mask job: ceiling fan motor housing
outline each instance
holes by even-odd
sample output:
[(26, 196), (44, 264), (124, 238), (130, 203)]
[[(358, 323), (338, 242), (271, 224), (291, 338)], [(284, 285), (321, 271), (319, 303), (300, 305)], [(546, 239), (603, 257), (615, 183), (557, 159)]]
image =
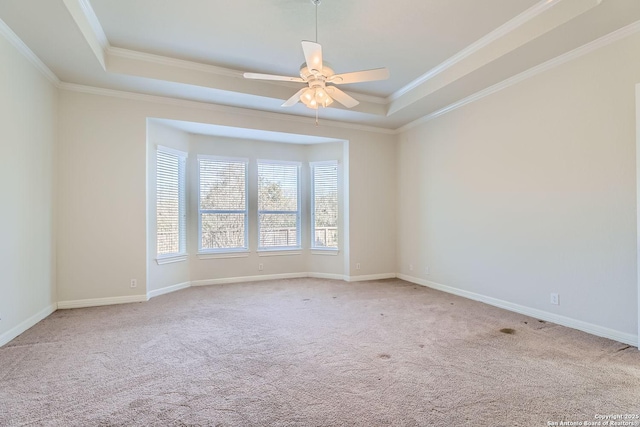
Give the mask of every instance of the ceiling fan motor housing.
[(310, 70), (304, 62), (300, 67), (300, 76), (306, 81), (310, 81), (316, 78), (322, 78), (326, 81), (327, 79), (335, 74), (334, 71), (329, 64), (325, 61), (323, 64), (321, 72), (314, 70)]

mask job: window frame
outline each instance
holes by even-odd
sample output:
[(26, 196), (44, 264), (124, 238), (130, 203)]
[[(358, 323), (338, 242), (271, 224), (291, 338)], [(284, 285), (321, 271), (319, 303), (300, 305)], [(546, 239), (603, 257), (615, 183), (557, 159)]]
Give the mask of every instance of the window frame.
[[(340, 250), (339, 215), (340, 200), (339, 193), (339, 179), (340, 173), (339, 166), (340, 162), (337, 160), (330, 160), (326, 161), (309, 162), (310, 176), (310, 206), (311, 210), (310, 215), (310, 249), (313, 251), (318, 251), (337, 252)], [(336, 207), (338, 218), (336, 223), (337, 239), (337, 243), (336, 247), (316, 246), (315, 232), (316, 228), (315, 223), (316, 223), (315, 200), (316, 199), (315, 184), (316, 179), (315, 174), (315, 168), (318, 166), (336, 166), (336, 192), (337, 194)]]
[[(198, 222), (198, 255), (230, 253), (249, 252), (248, 228), (249, 224), (249, 193), (248, 189), (249, 173), (249, 159), (245, 158), (199, 154), (197, 156), (197, 189), (198, 195), (197, 200)], [(244, 163), (244, 174), (245, 186), (244, 190), (245, 202), (245, 210), (239, 210), (201, 209), (201, 160), (207, 160), (215, 162)], [(244, 214), (244, 246), (231, 248), (202, 248), (202, 217), (203, 213), (207, 214)]]
[[(189, 153), (169, 147), (161, 145), (156, 145), (155, 168), (156, 204), (156, 220), (155, 224), (156, 246), (156, 260), (158, 264), (163, 264), (187, 260), (188, 255), (187, 250), (187, 160)], [(178, 161), (178, 252), (159, 254), (158, 235), (158, 189), (159, 185), (158, 172), (158, 167), (159, 153), (177, 157)]]
[[(265, 159), (256, 159), (256, 177), (257, 183), (256, 187), (257, 191), (256, 195), (257, 199), (256, 207), (257, 249), (258, 252), (280, 251), (300, 251), (302, 248), (301, 237), (302, 233), (301, 208), (301, 172), (302, 162), (296, 161), (289, 161)], [(296, 184), (297, 202), (296, 211), (282, 211), (260, 210), (260, 203), (259, 199), (260, 189), (260, 164), (296, 166)], [(283, 215), (296, 213), (296, 246), (261, 246), (261, 242), (260, 235), (261, 231), (260, 222), (260, 214), (272, 214), (276, 215), (281, 214)]]

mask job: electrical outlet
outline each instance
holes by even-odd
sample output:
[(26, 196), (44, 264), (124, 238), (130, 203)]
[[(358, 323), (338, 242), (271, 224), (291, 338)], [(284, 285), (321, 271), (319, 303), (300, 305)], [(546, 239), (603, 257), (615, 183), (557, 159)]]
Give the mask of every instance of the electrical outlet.
[(360, 270), (361, 266), (361, 265), (360, 263), (356, 263), (356, 270)]
[(409, 271), (413, 271), (413, 264), (409, 264)]
[(428, 275), (430, 274), (430, 270), (428, 266), (426, 266), (425, 269), (425, 274)]
[(263, 263), (259, 263), (258, 268), (259, 271), (263, 271)]
[(136, 288), (137, 286), (137, 280), (135, 279), (131, 279), (130, 286), (132, 288)]
[(555, 293), (551, 293), (550, 296), (550, 303), (555, 305), (559, 305), (559, 294)]

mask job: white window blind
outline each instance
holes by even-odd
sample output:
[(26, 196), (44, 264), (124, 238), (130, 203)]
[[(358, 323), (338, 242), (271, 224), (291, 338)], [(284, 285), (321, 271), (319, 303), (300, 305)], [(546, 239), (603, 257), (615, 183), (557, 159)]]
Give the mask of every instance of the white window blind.
[(247, 161), (243, 159), (226, 159), (200, 156), (198, 160), (199, 168), (199, 209), (200, 251), (243, 250), (247, 250), (247, 221), (248, 215), (247, 204)]
[(258, 160), (258, 211), (259, 249), (290, 248), (300, 248), (300, 203), (298, 182), (300, 165), (296, 163), (273, 162)]
[(338, 216), (338, 165), (336, 161), (331, 162), (311, 163), (312, 187), (312, 248), (317, 249), (338, 249), (338, 230), (337, 226)]
[(157, 256), (186, 255), (186, 173), (186, 153), (158, 146), (157, 153), (156, 185), (157, 189), (157, 221), (156, 225), (157, 241)]

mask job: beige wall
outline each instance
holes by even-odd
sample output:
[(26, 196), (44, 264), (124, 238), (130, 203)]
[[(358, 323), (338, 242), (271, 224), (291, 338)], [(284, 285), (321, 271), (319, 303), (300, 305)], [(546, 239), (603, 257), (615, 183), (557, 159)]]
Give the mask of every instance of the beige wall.
[(55, 308), (55, 282), (54, 199), (57, 122), (57, 89), (4, 38), (0, 35), (0, 198), (0, 346)]
[[(356, 272), (354, 266), (350, 274), (393, 274), (395, 270), (395, 208), (392, 203), (380, 202), (395, 199), (395, 135), (332, 126), (326, 123), (316, 128), (312, 120), (298, 120), (282, 115), (252, 113), (245, 110), (191, 103), (167, 102), (154, 98), (130, 99), (62, 90), (60, 94), (60, 160), (59, 297), (61, 301), (143, 295), (147, 292), (147, 175), (147, 118), (162, 118), (327, 137), (349, 141), (347, 154), (352, 162), (349, 177), (351, 264), (362, 262), (362, 269)], [(138, 288), (130, 289), (131, 278), (138, 279)], [(373, 183), (380, 183), (380, 188), (372, 188)], [(374, 234), (370, 230), (382, 230)]]
[[(402, 133), (399, 137), (398, 158), (398, 271), (406, 275), (595, 325), (637, 338), (638, 310), (636, 271), (636, 185), (634, 87), (640, 80), (640, 35), (634, 35)], [(560, 306), (550, 304), (550, 292), (560, 293)]]
[[(146, 118), (141, 105), (127, 106), (128, 102), (115, 98), (82, 95), (61, 91), (59, 118), (59, 208), (58, 251), (58, 297), (60, 301), (140, 295), (146, 295)], [(130, 279), (138, 280), (138, 288), (130, 288)]]
[[(396, 260), (388, 258), (387, 254), (396, 252), (395, 238), (396, 232), (396, 148), (381, 138), (377, 140), (372, 140), (365, 144), (355, 144), (350, 141), (348, 154), (349, 182), (349, 193), (350, 237), (348, 266), (351, 276), (370, 275), (387, 271), (396, 271)], [(357, 271), (356, 264), (360, 263), (361, 269)]]

